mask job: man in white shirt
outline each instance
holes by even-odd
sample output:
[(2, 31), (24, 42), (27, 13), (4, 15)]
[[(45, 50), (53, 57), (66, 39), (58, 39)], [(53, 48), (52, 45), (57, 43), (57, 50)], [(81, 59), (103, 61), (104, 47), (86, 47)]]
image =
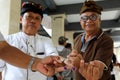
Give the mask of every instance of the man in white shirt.
[[(64, 67), (61, 67), (61, 70), (59, 66), (58, 68), (54, 63), (57, 59), (58, 61), (58, 57), (56, 56), (52, 56), (46, 57), (43, 59), (33, 57), (24, 53), (18, 49), (14, 47), (9, 45), (4, 39), (3, 35), (2, 35), (0, 31), (0, 59), (4, 60), (4, 61), (8, 62), (8, 63), (13, 65), (19, 67), (26, 69), (35, 70), (33, 71), (38, 71), (47, 76), (51, 76), (56, 73), (55, 72), (59, 71), (58, 72), (63, 70), (65, 69), (62, 69)], [(49, 66), (50, 64), (54, 65), (55, 66), (57, 67), (50, 66)], [(1, 63), (0, 66), (2, 65)], [(0, 78), (2, 77), (1, 75)]]
[[(35, 57), (42, 58), (46, 57), (47, 56), (54, 55), (58, 55), (58, 54), (55, 47), (54, 46), (51, 39), (50, 38), (38, 35), (37, 32), (39, 28), (43, 17), (43, 13), (42, 10), (41, 5), (31, 2), (24, 2), (22, 5), (21, 16), (20, 21), (22, 25), (22, 31), (8, 36), (6, 39), (9, 44), (21, 50), (25, 53)], [(33, 79), (38, 80), (46, 80), (47, 78), (47, 76), (46, 76), (42, 74), (41, 73), (41, 76), (39, 72), (34, 72), (30, 70), (27, 70), (16, 67), (11, 65), (7, 63), (6, 62), (4, 77), (3, 75), (3, 80), (35, 80)]]

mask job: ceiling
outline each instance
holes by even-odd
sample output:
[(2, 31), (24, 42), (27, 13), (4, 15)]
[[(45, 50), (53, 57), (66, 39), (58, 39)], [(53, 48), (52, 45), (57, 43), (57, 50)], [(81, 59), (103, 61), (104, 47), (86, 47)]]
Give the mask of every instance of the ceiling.
[[(79, 12), (82, 5), (82, 3), (86, 0), (22, 0), (22, 2), (25, 1), (33, 1), (42, 5), (43, 7), (44, 14), (45, 13), (49, 15), (57, 14), (61, 14), (65, 13), (66, 14), (66, 18), (65, 31), (73, 31), (78, 32), (82, 30), (80, 26), (79, 21), (80, 17)], [(120, 0), (95, 0), (98, 5), (102, 6), (104, 10), (103, 9), (101, 17), (102, 21), (101, 26), (104, 30), (105, 31), (112, 37), (114, 41), (120, 41)]]

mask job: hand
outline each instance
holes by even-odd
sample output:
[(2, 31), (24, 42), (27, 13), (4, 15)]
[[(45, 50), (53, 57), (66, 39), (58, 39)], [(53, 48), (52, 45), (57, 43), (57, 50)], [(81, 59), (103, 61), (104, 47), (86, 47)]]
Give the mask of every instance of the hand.
[(98, 67), (99, 63), (96, 61), (92, 61), (89, 63), (85, 63), (84, 60), (81, 60), (80, 65), (79, 72), (81, 73), (84, 78), (86, 78), (86, 80), (99, 80), (100, 79), (103, 72), (103, 69), (101, 72), (99, 65)]
[(105, 64), (102, 62), (98, 60), (96, 60), (92, 61), (92, 62), (96, 68), (97, 67), (99, 70), (99, 78), (101, 78), (103, 74), (103, 71), (105, 67)]
[(35, 69), (36, 70), (49, 77), (53, 75), (57, 72), (63, 71), (64, 69), (64, 67), (63, 66), (59, 66), (57, 65), (61, 63), (57, 62), (59, 61), (59, 57), (57, 56), (47, 56), (49, 57), (45, 57), (45, 58), (41, 60), (37, 58), (33, 66)]
[(68, 56), (74, 57), (78, 55), (79, 55), (78, 51), (74, 49), (72, 51)]
[(70, 69), (75, 70), (79, 69), (80, 60), (82, 60), (77, 56), (75, 57), (67, 57), (67, 60), (66, 58), (64, 62), (66, 65), (67, 69)]
[(66, 61), (65, 59), (65, 65), (66, 63), (67, 67), (72, 69), (75, 70), (79, 69), (80, 60), (83, 59), (81, 55), (75, 50), (73, 50), (67, 57)]

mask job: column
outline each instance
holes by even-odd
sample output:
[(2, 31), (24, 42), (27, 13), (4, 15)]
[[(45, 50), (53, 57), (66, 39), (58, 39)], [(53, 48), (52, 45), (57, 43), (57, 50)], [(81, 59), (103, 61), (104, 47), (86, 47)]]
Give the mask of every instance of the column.
[(21, 0), (0, 0), (0, 12), (1, 10), (0, 15), (0, 19), (1, 17), (0, 22), (0, 30), (5, 37), (6, 35), (14, 33), (19, 31), (19, 26), (20, 16), (20, 12)]
[(64, 36), (64, 23), (65, 25), (64, 21), (65, 23), (65, 18), (66, 18), (65, 14), (60, 14), (56, 15), (50, 15), (52, 19), (52, 27), (51, 25), (52, 31), (52, 39), (54, 43), (55, 46), (58, 45), (58, 39), (60, 36)]

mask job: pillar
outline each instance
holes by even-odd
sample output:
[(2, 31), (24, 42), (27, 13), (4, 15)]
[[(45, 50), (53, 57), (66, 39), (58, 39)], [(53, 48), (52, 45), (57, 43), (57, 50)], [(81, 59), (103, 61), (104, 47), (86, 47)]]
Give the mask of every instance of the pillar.
[(1, 10), (0, 15), (0, 30), (5, 37), (6, 35), (14, 33), (19, 31), (19, 26), (20, 16), (20, 12), (21, 0), (0, 0), (0, 12)]
[(58, 39), (60, 36), (64, 36), (64, 27), (66, 15), (64, 14), (59, 14), (55, 15), (50, 15), (52, 19), (52, 28), (51, 26), (52, 30), (52, 39), (55, 46), (59, 45), (58, 44)]

